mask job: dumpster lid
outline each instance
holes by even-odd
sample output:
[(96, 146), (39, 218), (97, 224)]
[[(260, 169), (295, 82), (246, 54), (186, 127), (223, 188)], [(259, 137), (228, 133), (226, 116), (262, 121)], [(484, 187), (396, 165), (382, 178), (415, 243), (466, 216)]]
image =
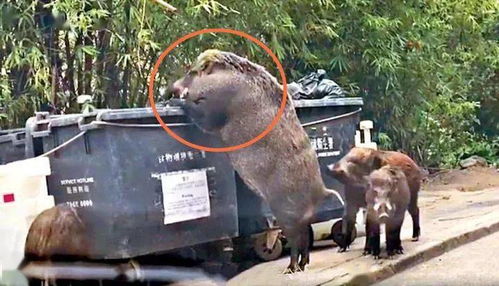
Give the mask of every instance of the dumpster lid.
[[(112, 122), (127, 119), (155, 118), (152, 108), (131, 108), (129, 109), (100, 109), (84, 114), (70, 114), (61, 116), (37, 119), (36, 117), (30, 118), (27, 122), (27, 127), (30, 131), (31, 136), (36, 137), (41, 137), (49, 135), (53, 127), (60, 127), (77, 125), (82, 132), (90, 129), (97, 129), (104, 125), (120, 127), (149, 128), (157, 128), (162, 126), (158, 123), (150, 124), (134, 124), (119, 122)], [(177, 106), (162, 106), (157, 108), (158, 113), (161, 117), (168, 116), (181, 116), (185, 114), (183, 110)], [(185, 122), (179, 123), (177, 122), (169, 124), (172, 128), (181, 126), (192, 125), (190, 121), (186, 119)]]
[(0, 131), (0, 143), (8, 142), (12, 142), (15, 146), (21, 143), (24, 143), (25, 135), (25, 129), (23, 128), (17, 128), (19, 129), (1, 130)]
[(1, 130), (0, 128), (0, 136), (16, 133), (26, 132), (24, 128), (17, 128), (15, 129)]
[(63, 115), (53, 116), (51, 115), (50, 117), (41, 119), (36, 119), (36, 117), (32, 117), (29, 119), (34, 119), (35, 123), (39, 125), (50, 123), (53, 126), (64, 126), (73, 124), (77, 124), (79, 119), (88, 114), (65, 114)]
[[(127, 119), (134, 119), (148, 117), (154, 117), (154, 115), (151, 108), (130, 108), (128, 109), (99, 109), (89, 113), (81, 114), (69, 114), (62, 116), (54, 117), (37, 121), (37, 124), (50, 123), (51, 127), (74, 125), (79, 123), (82, 119), (90, 121), (97, 120), (107, 121)], [(164, 106), (166, 107), (158, 107), (157, 110), (160, 116), (180, 116), (185, 114), (180, 107)]]
[[(98, 118), (102, 120), (113, 120), (130, 119), (134, 119), (146, 117), (154, 117), (154, 112), (153, 114), (152, 108), (132, 108), (128, 109), (118, 109), (104, 110), (99, 113)], [(181, 107), (175, 106), (158, 106), (157, 109), (158, 113), (162, 116), (181, 116), (185, 114)]]
[[(39, 120), (35, 120), (34, 124), (42, 128), (34, 128), (35, 133), (38, 131), (49, 130), (54, 127), (73, 125), (78, 125), (82, 130), (95, 128), (98, 123), (103, 124), (104, 121), (114, 121), (126, 119), (153, 118), (154, 114), (151, 107), (145, 108), (111, 109), (99, 109), (89, 113), (83, 114), (71, 114), (60, 116), (52, 116)], [(335, 98), (326, 98), (321, 99), (301, 100), (293, 100), (295, 108), (317, 107), (340, 106), (363, 106), (363, 99), (359, 97)], [(181, 107), (167, 105), (165, 106), (159, 106), (156, 108), (160, 116), (182, 116), (186, 114)], [(188, 119), (186, 122), (181, 124), (192, 124)], [(146, 123), (143, 127), (150, 127)], [(159, 124), (155, 124), (154, 127), (159, 127)], [(50, 125), (45, 127), (42, 125)]]
[(315, 99), (297, 100), (293, 100), (294, 105), (296, 108), (315, 107), (341, 106), (363, 106), (363, 98), (359, 97), (353, 97), (333, 98), (329, 98), (325, 97), (327, 98)]

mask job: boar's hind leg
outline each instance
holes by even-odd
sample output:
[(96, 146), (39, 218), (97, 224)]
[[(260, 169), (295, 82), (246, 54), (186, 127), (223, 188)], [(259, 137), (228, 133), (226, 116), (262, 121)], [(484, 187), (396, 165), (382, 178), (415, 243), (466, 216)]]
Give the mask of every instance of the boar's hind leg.
[(411, 216), (413, 224), (413, 230), (412, 241), (418, 241), (420, 234), (419, 212), (418, 202), (418, 198), (419, 184), (418, 185), (411, 188), (411, 196), (409, 205), (408, 210)]
[(293, 273), (301, 270), (298, 264), (298, 260), (300, 252), (301, 237), (299, 229), (293, 229), (295, 228), (291, 229), (284, 229), (284, 232), (288, 240), (288, 243), (290, 247), (290, 263), (284, 272), (286, 274)]
[(352, 206), (347, 203), (345, 207), (344, 215), (342, 219), (342, 238), (340, 239), (339, 248), (338, 252), (345, 252), (349, 247), (352, 241), (352, 233), (355, 226), (357, 212), (359, 211), (359, 207), (356, 205)]
[[(288, 243), (290, 247), (290, 263), (284, 273), (292, 273), (304, 270), (306, 265), (309, 263), (310, 259), (309, 255), (310, 249), (310, 240), (309, 225), (304, 226), (296, 227), (290, 230), (288, 229), (286, 237), (288, 238)], [(285, 232), (286, 235), (286, 229)]]
[(400, 233), (402, 227), (403, 219), (403, 214), (401, 219), (396, 218), (390, 221), (386, 224), (386, 240), (387, 252), (388, 256), (392, 256), (395, 254), (403, 254), (403, 249), (401, 244)]
[(299, 252), (300, 258), (299, 267), (301, 271), (305, 270), (305, 266), (310, 263), (310, 250), (313, 238), (313, 234), (311, 235), (311, 226), (307, 226), (301, 230), (300, 233), (300, 239)]

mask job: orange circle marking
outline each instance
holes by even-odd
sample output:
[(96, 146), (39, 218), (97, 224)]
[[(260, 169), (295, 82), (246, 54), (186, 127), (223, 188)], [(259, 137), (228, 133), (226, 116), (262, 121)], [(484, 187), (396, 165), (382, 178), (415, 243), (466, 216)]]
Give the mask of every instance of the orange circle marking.
[[(156, 62), (150, 74), (149, 83), (148, 96), (153, 113), (164, 130), (175, 139), (183, 144), (192, 148), (209, 152), (229, 152), (238, 150), (249, 146), (257, 142), (269, 133), (279, 121), (284, 111), (287, 100), (287, 85), (285, 73), (280, 62), (273, 52), (263, 43), (261, 41), (250, 35), (241, 31), (224, 28), (212, 28), (208, 29), (204, 29), (192, 32), (178, 39), (163, 51)], [(156, 105), (154, 99), (154, 80), (161, 64), (165, 57), (175, 48), (182, 43), (189, 39), (207, 33), (223, 33), (236, 35), (248, 39), (255, 43), (267, 52), (277, 66), (283, 85), (283, 92), (281, 105), (276, 115), (266, 129), (251, 140), (238, 145), (223, 147), (209, 147), (195, 144), (184, 139), (171, 130), (164, 122), (156, 109)]]

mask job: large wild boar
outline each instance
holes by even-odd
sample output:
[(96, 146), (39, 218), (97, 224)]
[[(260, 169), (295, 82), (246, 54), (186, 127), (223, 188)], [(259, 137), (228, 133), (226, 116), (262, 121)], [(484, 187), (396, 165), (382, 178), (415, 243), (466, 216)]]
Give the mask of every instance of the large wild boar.
[[(245, 183), (268, 203), (289, 241), (291, 248), (291, 260), (286, 272), (301, 271), (309, 262), (309, 242), (308, 229), (317, 206), (325, 196), (332, 194), (339, 196), (337, 192), (326, 189), (321, 176), (317, 157), (304, 130), (301, 126), (289, 96), (285, 110), (278, 124), (263, 139), (248, 147), (227, 153), (233, 166)], [(187, 114), (198, 127), (219, 137), (225, 146), (237, 145), (253, 139), (267, 127), (277, 113), (282, 99), (283, 88), (274, 77), (261, 66), (232, 53), (215, 50), (207, 50), (201, 54), (186, 76), (173, 84), (172, 90), (175, 96), (185, 99), (183, 106)]]
[(372, 254), (376, 260), (380, 255), (380, 224), (385, 224), (386, 228), (385, 237), (386, 235), (386, 248), (388, 256), (392, 256), (395, 254), (402, 254), (403, 250), (400, 237), (400, 233), (404, 218), (410, 199), (410, 192), (406, 177), (400, 168), (387, 165), (372, 172), (369, 177), (369, 187), (366, 193), (367, 215), (367, 227), (368, 229), (366, 233), (367, 247), (365, 254), (373, 253)]
[(418, 198), (422, 176), (422, 172), (415, 162), (408, 156), (399, 152), (389, 151), (384, 151), (367, 148), (354, 147), (340, 161), (335, 164), (328, 166), (331, 175), (345, 185), (345, 210), (343, 218), (342, 230), (343, 234), (343, 242), (340, 242), (339, 252), (346, 251), (352, 241), (351, 236), (355, 221), (356, 215), (359, 209), (366, 206), (365, 195), (368, 185), (368, 180), (370, 173), (386, 165), (398, 167), (402, 170), (407, 179), (411, 195), (408, 210), (412, 218), (413, 224), (413, 241), (418, 240), (420, 233)]

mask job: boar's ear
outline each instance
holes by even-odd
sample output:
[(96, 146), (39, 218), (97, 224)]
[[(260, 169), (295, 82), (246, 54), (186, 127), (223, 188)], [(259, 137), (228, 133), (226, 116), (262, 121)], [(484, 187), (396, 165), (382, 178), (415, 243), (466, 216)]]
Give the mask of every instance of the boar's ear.
[(214, 68), (215, 63), (213, 62), (208, 62), (210, 63), (206, 63), (202, 70), (200, 72), (201, 75), (207, 75), (211, 74)]
[(382, 167), (383, 165), (383, 161), (379, 153), (374, 153), (372, 164), (372, 169), (375, 170), (376, 170)]
[(392, 188), (392, 190), (396, 190), (397, 187), (398, 189), (399, 182), (402, 178), (402, 173), (398, 167), (391, 167), (387, 170), (389, 170), (391, 176), (390, 176)]
[[(395, 175), (395, 172), (393, 177), (392, 175), (390, 179), (391, 183), (391, 190), (393, 191), (397, 191), (397, 189), (399, 181), (399, 177)], [(392, 169), (389, 170), (391, 170), (390, 173), (392, 173)]]
[(365, 177), (367, 184), (367, 189), (372, 189), (372, 183), (369, 176), (367, 176)]
[(390, 167), (389, 170), (390, 174), (395, 177), (397, 176), (397, 174), (396, 170), (392, 167)]

